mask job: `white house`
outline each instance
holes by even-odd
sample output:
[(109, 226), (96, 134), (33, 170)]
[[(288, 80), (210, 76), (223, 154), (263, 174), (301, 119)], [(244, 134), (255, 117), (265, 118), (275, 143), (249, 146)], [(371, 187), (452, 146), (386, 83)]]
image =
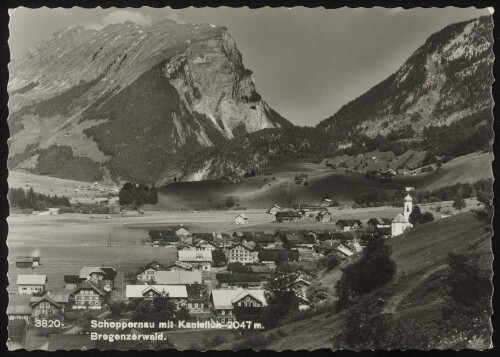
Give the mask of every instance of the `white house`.
[(29, 295), (35, 293), (39, 293), (45, 291), (45, 287), (47, 280), (47, 275), (38, 275), (18, 275), (17, 281), (18, 289), (18, 294)]
[(406, 190), (408, 193), (404, 200), (404, 204), (403, 213), (399, 213), (394, 219), (391, 224), (391, 233), (392, 237), (398, 236), (402, 234), (405, 230), (413, 228), (413, 225), (409, 221), (410, 214), (412, 213), (413, 205), (413, 200), (409, 193), (413, 188), (411, 187), (407, 187)]
[(187, 263), (193, 266), (194, 270), (211, 270), (212, 262), (212, 251), (199, 251), (183, 250), (178, 252), (178, 261), (183, 263)]
[(264, 308), (267, 304), (264, 294), (264, 290), (260, 289), (255, 289), (249, 290), (241, 288), (236, 289), (215, 289), (211, 291), (210, 299), (212, 303), (213, 312), (212, 319), (223, 324), (231, 322), (237, 318), (235, 315), (235, 308), (239, 307)]
[(186, 306), (188, 297), (187, 290), (185, 285), (126, 285), (125, 294), (126, 299), (137, 299), (152, 300), (156, 297), (167, 297), (174, 303), (179, 307)]
[(233, 262), (250, 263), (258, 261), (258, 252), (251, 248), (251, 246), (246, 242), (240, 243), (234, 246), (227, 249), (226, 254), (227, 258), (229, 263)]
[(248, 222), (248, 217), (244, 214), (238, 214), (235, 218), (235, 223), (238, 225), (247, 224)]

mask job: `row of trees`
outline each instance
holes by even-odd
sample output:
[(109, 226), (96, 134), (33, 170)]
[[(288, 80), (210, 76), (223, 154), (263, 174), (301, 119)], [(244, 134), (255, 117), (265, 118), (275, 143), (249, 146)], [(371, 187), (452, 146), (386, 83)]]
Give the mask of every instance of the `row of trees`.
[(67, 207), (72, 206), (68, 198), (64, 196), (60, 197), (56, 195), (52, 196), (38, 193), (33, 190), (33, 187), (26, 190), (22, 188), (10, 188), (8, 192), (8, 197), (11, 207), (15, 208), (24, 209), (31, 209), (39, 211), (43, 211), (49, 207)]
[(123, 207), (129, 207), (133, 209), (137, 209), (145, 204), (155, 204), (158, 202), (158, 198), (157, 191), (154, 185), (151, 188), (144, 184), (136, 184), (132, 182), (127, 182), (122, 187), (119, 192), (119, 205)]

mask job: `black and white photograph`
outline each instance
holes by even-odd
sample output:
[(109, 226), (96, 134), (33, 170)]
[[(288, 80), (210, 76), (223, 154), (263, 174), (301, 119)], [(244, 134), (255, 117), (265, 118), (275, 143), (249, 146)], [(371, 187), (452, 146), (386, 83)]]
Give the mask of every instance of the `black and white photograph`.
[(9, 8), (8, 119), (8, 288), (8, 350), (233, 350), (442, 350), (493, 349), (492, 307), (493, 128), (494, 7), (400, 8), (213, 7), (155, 8), (145, 6), (136, 8)]

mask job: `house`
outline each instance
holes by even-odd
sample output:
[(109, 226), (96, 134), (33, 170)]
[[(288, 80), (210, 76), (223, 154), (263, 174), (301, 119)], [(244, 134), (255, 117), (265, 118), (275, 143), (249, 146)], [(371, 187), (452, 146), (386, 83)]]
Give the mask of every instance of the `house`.
[(327, 211), (323, 211), (319, 212), (316, 218), (318, 222), (328, 222), (332, 219), (332, 215), (329, 211), (325, 210)]
[(299, 301), (299, 309), (302, 310), (309, 308), (310, 302), (308, 298), (307, 297), (307, 292), (311, 284), (308, 280), (299, 277), (292, 283), (288, 286), (288, 288), (293, 290)]
[(300, 212), (294, 211), (280, 211), (282, 212), (277, 212), (275, 215), (275, 221), (279, 223), (284, 222), (295, 222), (302, 218)]
[(252, 242), (253, 242), (263, 248), (271, 248), (275, 247), (276, 243), (276, 240), (272, 234), (264, 233), (263, 234), (256, 236), (251, 236), (247, 238), (247, 241)]
[(258, 258), (260, 262), (273, 262), (277, 265), (283, 262), (288, 261), (297, 261), (299, 258), (299, 251), (296, 249), (285, 249), (267, 249), (263, 250), (258, 253)]
[(282, 210), (283, 209), (279, 206), (275, 204), (275, 205), (268, 209), (267, 213), (275, 215), (277, 212), (281, 212)]
[(18, 275), (17, 279), (18, 291), (19, 294), (28, 295), (36, 293), (41, 293), (45, 291), (45, 287), (47, 282), (47, 275), (39, 275), (33, 274), (35, 275)]
[(165, 266), (165, 270), (170, 271), (192, 271), (194, 267), (193, 266), (193, 265), (183, 262), (177, 261), (174, 262)]
[(218, 282), (220, 288), (225, 289), (235, 289), (240, 288), (259, 289), (264, 287), (264, 283), (265, 279), (260, 276), (256, 274), (234, 273), (230, 273), (224, 272), (216, 274), (216, 279)]
[(154, 298), (161, 297), (168, 297), (170, 301), (177, 305), (177, 309), (178, 308), (186, 306), (188, 297), (187, 290), (185, 285), (171, 285), (160, 284), (156, 285), (126, 285), (125, 292), (125, 297), (128, 299), (143, 299), (147, 301), (153, 301)]
[(157, 261), (151, 261), (151, 262), (142, 267), (139, 268), (136, 274), (137, 274), (137, 281), (143, 282), (147, 282), (151, 281), (155, 282), (158, 280), (156, 279), (158, 271), (166, 270), (166, 267), (161, 264)]
[(78, 286), (70, 295), (69, 299), (73, 309), (101, 309), (103, 306), (104, 299), (106, 295), (105, 291), (100, 289), (96, 284), (90, 280), (86, 280)]
[(36, 318), (39, 317), (59, 318), (59, 319), (64, 317), (65, 308), (68, 304), (69, 300), (69, 294), (51, 295), (48, 293), (41, 297), (31, 297), (29, 306), (30, 306), (32, 310), (32, 316)]
[(391, 226), (387, 227), (379, 227), (375, 228), (374, 233), (384, 238), (388, 238), (392, 236), (392, 233)]
[(362, 224), (360, 220), (347, 219), (343, 219), (336, 222), (336, 225), (341, 231), (346, 232), (355, 230), (360, 228)]
[(111, 267), (83, 267), (80, 271), (79, 277), (81, 281), (89, 280), (102, 287), (105, 291), (111, 291), (114, 287), (114, 280), (117, 274), (116, 270)]
[(208, 251), (212, 251), (220, 249), (219, 245), (217, 244), (212, 241), (206, 241), (202, 240), (193, 245), (196, 251), (197, 250)]
[(188, 228), (183, 226), (183, 224), (182, 224), (178, 226), (173, 226), (169, 227), (174, 231), (177, 236), (184, 238), (188, 237), (190, 234), (190, 232)]
[(215, 289), (211, 291), (210, 297), (210, 301), (212, 304), (212, 319), (219, 323), (224, 324), (237, 320), (249, 320), (251, 321), (259, 318), (263, 307), (268, 306), (264, 294), (264, 290), (249, 290), (241, 288), (236, 289)]
[(20, 256), (16, 258), (16, 267), (22, 269), (29, 269), (33, 268), (33, 261), (34, 263), (33, 257), (24, 256)]
[(29, 305), (13, 305), (9, 304), (7, 307), (7, 313), (9, 320), (17, 320), (21, 319), (26, 321), (29, 325), (32, 315), (32, 311)]
[(405, 230), (413, 228), (413, 225), (409, 222), (409, 218), (412, 212), (413, 206), (413, 200), (409, 193), (413, 188), (411, 187), (407, 187), (406, 190), (408, 193), (406, 197), (404, 198), (404, 202), (403, 213), (399, 213), (394, 219), (391, 224), (391, 233), (392, 237), (398, 236), (404, 233)]
[(249, 223), (248, 222), (248, 217), (244, 214), (238, 214), (235, 218), (235, 224), (240, 225)]
[(64, 275), (63, 282), (64, 280), (64, 288), (68, 290), (74, 290), (81, 282), (79, 275)]
[(295, 247), (303, 249), (306, 249), (313, 250), (316, 243), (316, 241), (313, 235), (308, 234), (304, 235), (305, 234), (302, 234), (298, 235), (299, 239), (295, 246)]
[(149, 235), (152, 242), (157, 242), (164, 245), (177, 245), (180, 241), (181, 235), (177, 234), (177, 231), (184, 234), (185, 228), (179, 228), (178, 230), (173, 229), (167, 230), (161, 230), (157, 229), (149, 231)]
[(164, 285), (184, 285), (201, 284), (203, 283), (202, 278), (202, 271), (158, 271), (156, 279), (157, 284)]
[(186, 286), (188, 298), (187, 296), (187, 308), (191, 314), (196, 314), (205, 313), (205, 307), (208, 306), (206, 297), (201, 292), (198, 286), (194, 285)]
[(193, 269), (198, 270), (211, 270), (212, 262), (212, 251), (178, 251), (178, 261), (180, 262), (187, 263), (193, 266)]
[(315, 251), (320, 254), (326, 255), (338, 252), (339, 253), (345, 256), (350, 256), (354, 254), (347, 246), (342, 243), (332, 240), (328, 241), (323, 241), (318, 243), (315, 247)]
[(389, 228), (391, 227), (392, 219), (388, 218), (382, 218), (376, 217), (378, 218), (371, 218), (371, 219), (367, 221), (368, 226), (373, 230), (374, 230), (377, 228)]
[(254, 249), (256, 243), (250, 242), (245, 242), (245, 241), (228, 248), (226, 251), (226, 255), (229, 263), (233, 262), (250, 263), (258, 261), (258, 251)]
[(21, 318), (16, 320), (10, 320), (8, 323), (8, 328), (7, 347), (9, 351), (21, 349), (26, 349), (26, 342), (27, 322)]

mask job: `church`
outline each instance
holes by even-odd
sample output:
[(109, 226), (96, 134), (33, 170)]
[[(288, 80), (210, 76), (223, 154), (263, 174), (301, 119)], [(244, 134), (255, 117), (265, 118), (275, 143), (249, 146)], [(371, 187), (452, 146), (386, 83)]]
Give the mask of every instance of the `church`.
[(413, 200), (410, 195), (410, 191), (413, 190), (413, 187), (406, 187), (407, 195), (404, 199), (404, 204), (403, 213), (399, 213), (393, 220), (391, 224), (391, 236), (393, 237), (401, 235), (405, 230), (413, 228), (413, 225), (409, 222), (409, 218), (413, 208)]

